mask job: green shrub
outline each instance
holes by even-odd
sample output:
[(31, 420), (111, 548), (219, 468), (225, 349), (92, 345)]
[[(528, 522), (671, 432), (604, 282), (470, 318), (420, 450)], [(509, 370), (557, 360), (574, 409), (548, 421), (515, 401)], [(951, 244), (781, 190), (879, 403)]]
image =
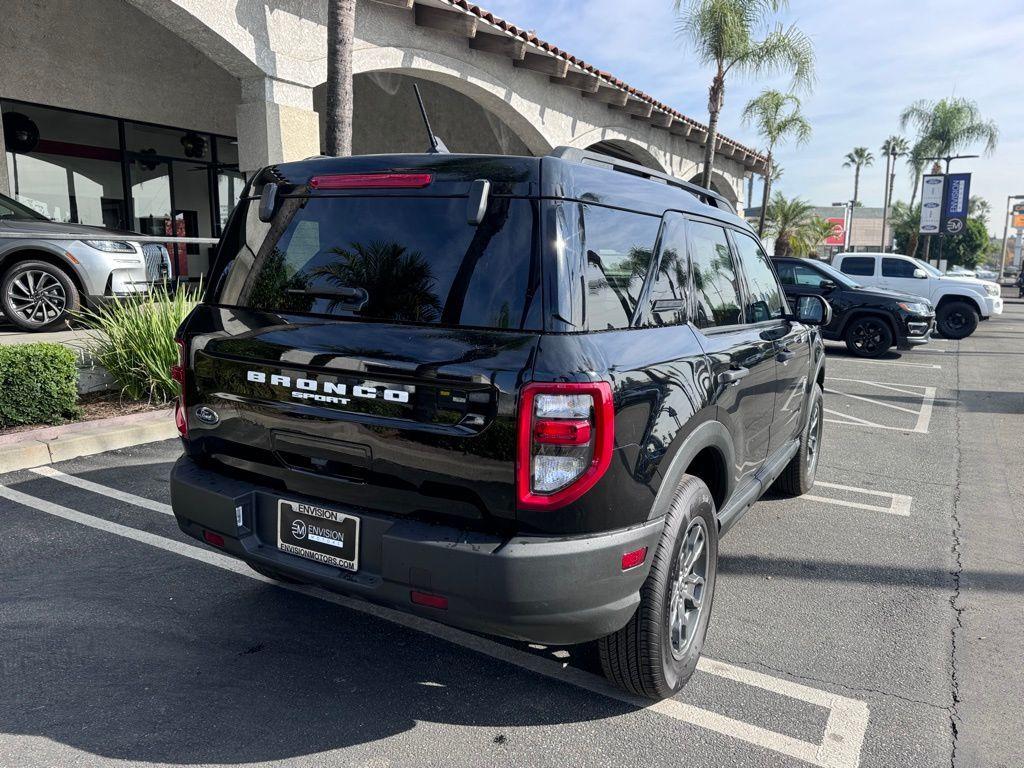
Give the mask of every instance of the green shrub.
[(177, 361), (178, 352), (174, 337), (176, 330), (197, 302), (200, 289), (179, 288), (172, 293), (166, 286), (156, 287), (150, 292), (108, 303), (95, 310), (83, 310), (77, 317), (94, 332), (87, 343), (88, 350), (107, 371), (121, 388), (122, 396), (135, 400), (146, 400), (156, 403), (165, 403), (178, 395), (178, 385), (171, 379), (170, 368)]
[(18, 425), (44, 423), (54, 424), (78, 417), (80, 413), (77, 403), (77, 370), (75, 353), (66, 347), (51, 343), (33, 343), (7, 346), (0, 346), (0, 428)]

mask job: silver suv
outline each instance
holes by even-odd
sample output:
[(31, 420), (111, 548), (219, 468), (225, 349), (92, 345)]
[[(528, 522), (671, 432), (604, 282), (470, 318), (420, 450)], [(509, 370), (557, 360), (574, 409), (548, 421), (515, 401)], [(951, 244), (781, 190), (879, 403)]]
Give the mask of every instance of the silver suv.
[[(0, 309), (8, 321), (26, 331), (42, 331), (64, 326), (70, 314), (84, 305), (94, 308), (104, 301), (146, 291), (156, 282), (172, 277), (169, 254), (163, 245), (117, 239), (134, 234), (92, 226), (55, 222), (0, 193)], [(48, 234), (82, 234), (79, 240), (47, 239)]]

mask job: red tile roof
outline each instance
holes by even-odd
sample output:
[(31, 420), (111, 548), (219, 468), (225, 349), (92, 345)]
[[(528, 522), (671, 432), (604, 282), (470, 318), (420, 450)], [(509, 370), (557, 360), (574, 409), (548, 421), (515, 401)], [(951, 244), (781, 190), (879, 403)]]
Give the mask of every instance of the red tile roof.
[[(708, 126), (685, 115), (608, 73), (540, 38), (528, 30), (524, 30), (486, 10), (465, 0), (439, 0), (444, 3), (461, 9), (513, 36), (521, 39), (552, 55), (566, 60), (573, 66), (596, 76), (611, 86), (625, 91), (635, 98), (651, 104), (655, 109), (668, 114), (698, 130), (707, 131)], [(733, 147), (764, 163), (767, 158), (760, 153), (720, 134), (718, 137), (724, 146)]]

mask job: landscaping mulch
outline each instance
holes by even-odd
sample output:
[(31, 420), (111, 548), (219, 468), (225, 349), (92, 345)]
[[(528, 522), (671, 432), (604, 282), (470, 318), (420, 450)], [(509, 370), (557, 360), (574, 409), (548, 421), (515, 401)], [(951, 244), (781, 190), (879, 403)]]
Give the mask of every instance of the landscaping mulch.
[[(78, 404), (82, 411), (80, 419), (70, 420), (64, 423), (77, 423), (170, 408), (169, 403), (157, 404), (142, 401), (134, 401), (122, 399), (118, 394), (106, 392), (100, 392), (83, 395), (79, 397)], [(49, 424), (27, 424), (0, 428), (0, 435), (8, 435), (38, 429), (42, 427), (54, 426)]]

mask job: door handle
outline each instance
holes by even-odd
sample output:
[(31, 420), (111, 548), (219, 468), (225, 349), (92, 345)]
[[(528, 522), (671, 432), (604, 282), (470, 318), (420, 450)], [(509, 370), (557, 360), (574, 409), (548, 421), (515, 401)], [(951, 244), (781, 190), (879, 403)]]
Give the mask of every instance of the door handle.
[(796, 354), (792, 349), (788, 348), (784, 348), (776, 355), (776, 360), (780, 362), (784, 365), (786, 364), (796, 356)]
[(732, 386), (739, 383), (740, 380), (749, 374), (749, 369), (745, 367), (739, 367), (720, 372), (717, 377), (718, 383), (723, 386)]

